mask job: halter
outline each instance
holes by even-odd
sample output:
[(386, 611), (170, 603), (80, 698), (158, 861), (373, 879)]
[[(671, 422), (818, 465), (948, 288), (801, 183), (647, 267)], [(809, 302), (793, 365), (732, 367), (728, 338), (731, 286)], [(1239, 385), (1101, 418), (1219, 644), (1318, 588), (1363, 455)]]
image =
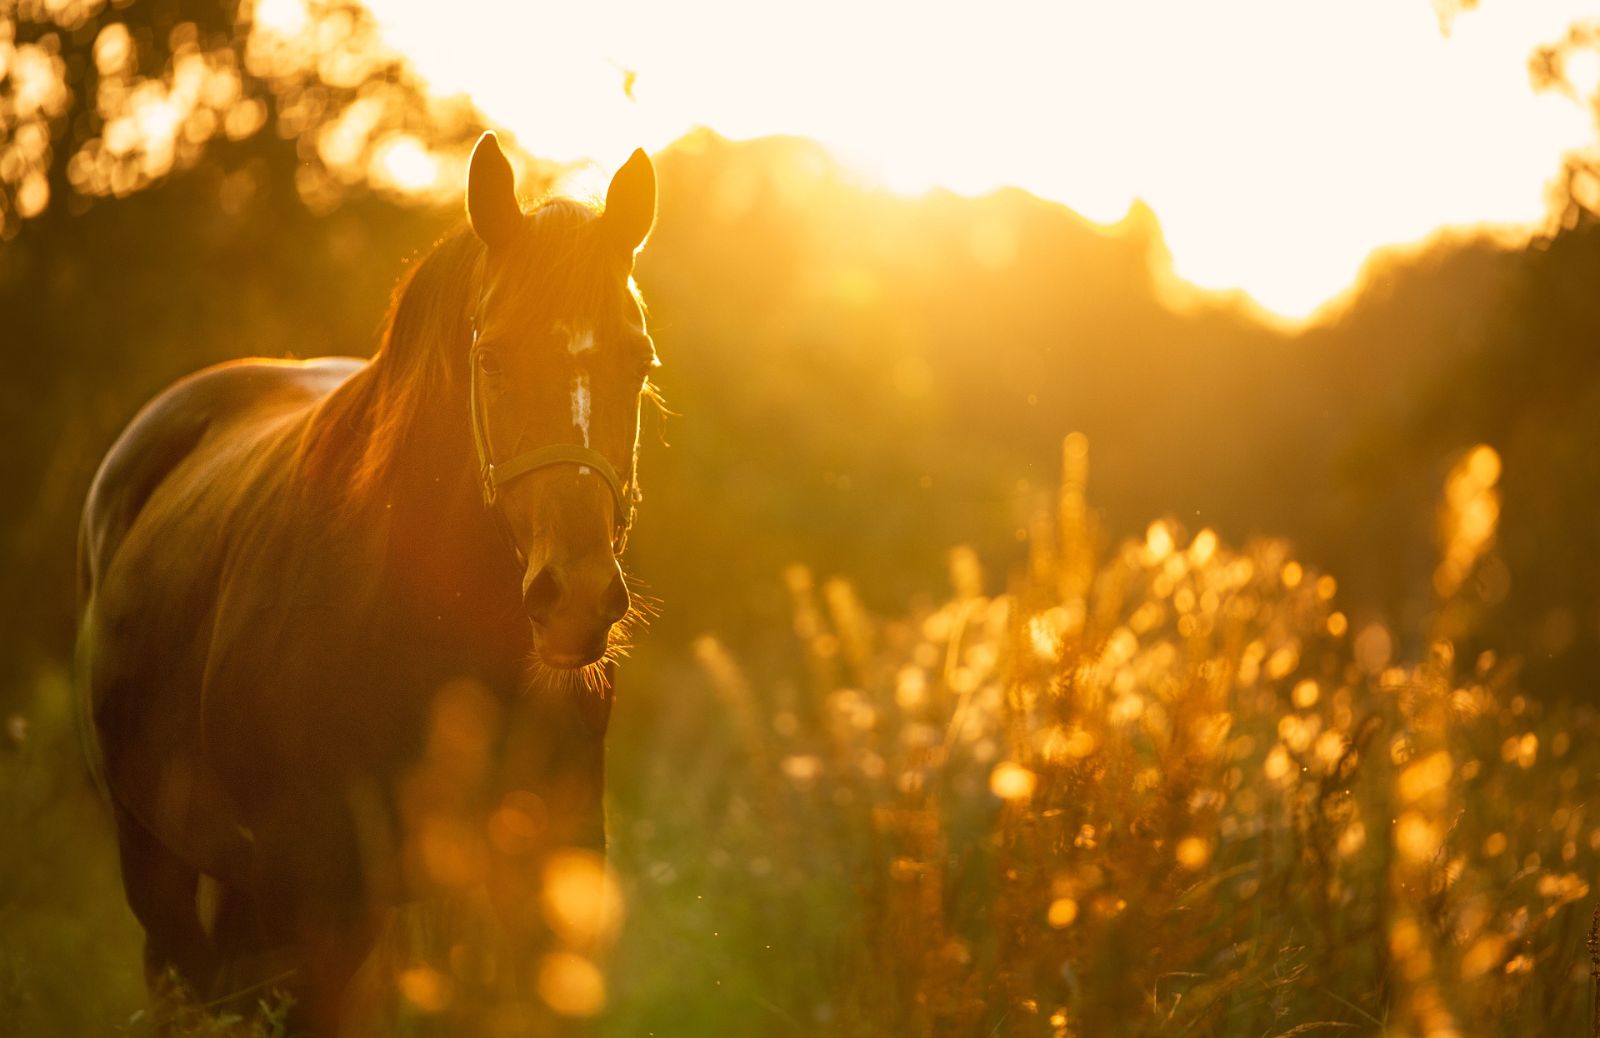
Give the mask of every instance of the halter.
[(580, 473), (591, 472), (601, 476), (614, 501), (613, 554), (620, 555), (625, 545), (631, 518), (628, 491), (610, 461), (599, 451), (583, 445), (571, 443), (556, 443), (532, 449), (500, 462), (494, 461), (478, 392), (479, 359), (483, 352), (479, 345), (478, 310), (474, 309), (471, 323), (471, 346), (469, 352), (469, 406), (472, 435), (478, 460), (485, 507), (497, 515), (519, 559), (523, 556), (510, 532), (504, 513), (498, 507), (498, 491), (502, 486), (539, 469), (564, 464), (578, 465)]

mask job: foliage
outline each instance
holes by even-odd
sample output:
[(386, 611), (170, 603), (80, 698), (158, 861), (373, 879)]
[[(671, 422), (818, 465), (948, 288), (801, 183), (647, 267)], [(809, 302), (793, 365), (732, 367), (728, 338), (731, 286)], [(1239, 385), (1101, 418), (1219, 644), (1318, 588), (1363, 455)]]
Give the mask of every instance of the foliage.
[[(1591, 19), (1571, 24), (1560, 37), (1539, 48), (1529, 59), (1529, 69), (1532, 82), (1538, 90), (1558, 93), (1590, 109), (1600, 128), (1600, 84), (1590, 84), (1595, 93), (1585, 97), (1571, 74), (1573, 65), (1600, 52), (1600, 20)], [(1566, 156), (1557, 198), (1560, 204), (1560, 225), (1568, 228), (1593, 223), (1600, 214), (1600, 150), (1591, 145)]]
[[(902, 617), (873, 619), (845, 583), (789, 574), (799, 656), (753, 681), (709, 638), (697, 650), (717, 707), (692, 697), (665, 732), (690, 768), (639, 813), (670, 826), (686, 811), (714, 819), (702, 841), (643, 841), (655, 863), (622, 841), (643, 902), (677, 899), (676, 921), (723, 955), (673, 959), (668, 971), (691, 990), (738, 986), (691, 1023), (622, 1007), (622, 1030), (680, 1034), (816, 1028), (843, 1035), (1301, 1034), (1324, 1030), (1434, 1035), (1577, 1032), (1587, 1018), (1588, 968), (1583, 942), (1600, 834), (1584, 785), (1599, 763), (1593, 707), (1545, 707), (1516, 690), (1516, 666), (1489, 653), (1458, 659), (1455, 646), (1474, 610), (1453, 596), (1492, 542), (1499, 466), (1487, 447), (1466, 454), (1452, 471), (1440, 547), (1456, 583), (1436, 604), (1423, 659), (1394, 660), (1400, 634), (1375, 623), (1356, 627), (1339, 607), (1336, 581), (1294, 560), (1279, 540), (1231, 551), (1208, 529), (1189, 537), (1168, 520), (1101, 557), (1081, 497), (1082, 438), (1071, 438), (1060, 524), (1035, 527), (1029, 568), (1007, 595), (987, 596), (970, 551), (953, 555), (951, 599)], [(647, 964), (648, 936), (625, 937), (618, 984)]]
[[(218, 142), (249, 142), (265, 129), (272, 131), (257, 149), (279, 139), (293, 141), (300, 163), (293, 183), (303, 202), (327, 213), (358, 186), (423, 195), (453, 192), (463, 149), (477, 125), (475, 113), (464, 99), (431, 99), (420, 89), (404, 60), (383, 44), (370, 11), (349, 0), (240, 3), (235, 0), (190, 0), (161, 4), (116, 0), (28, 0), (0, 6), (0, 236), (9, 240), (52, 205), (84, 213), (95, 199), (123, 198), (201, 163)], [(251, 184), (241, 179), (224, 195), (224, 206), (235, 209), (248, 200)], [(427, 151), (438, 148), (456, 160), (449, 171), (439, 171)], [(407, 162), (433, 177), (406, 176)]]

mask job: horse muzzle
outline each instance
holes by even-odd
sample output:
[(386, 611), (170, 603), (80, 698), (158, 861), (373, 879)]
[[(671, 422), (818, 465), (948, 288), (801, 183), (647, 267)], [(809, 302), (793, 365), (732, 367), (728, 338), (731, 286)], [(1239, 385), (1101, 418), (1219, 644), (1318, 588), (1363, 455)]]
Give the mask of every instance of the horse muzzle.
[(630, 595), (616, 558), (608, 556), (564, 566), (550, 560), (525, 576), (523, 591), (524, 608), (533, 628), (535, 653), (544, 664), (559, 669), (577, 669), (601, 660), (610, 644), (612, 628), (630, 611)]

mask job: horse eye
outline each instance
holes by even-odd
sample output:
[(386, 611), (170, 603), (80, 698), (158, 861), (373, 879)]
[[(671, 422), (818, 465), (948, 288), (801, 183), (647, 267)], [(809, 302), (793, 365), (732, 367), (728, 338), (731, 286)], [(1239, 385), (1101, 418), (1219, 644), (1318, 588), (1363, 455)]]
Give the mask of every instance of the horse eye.
[(499, 359), (495, 354), (486, 350), (480, 350), (478, 354), (478, 365), (481, 371), (489, 376), (502, 374), (503, 369)]

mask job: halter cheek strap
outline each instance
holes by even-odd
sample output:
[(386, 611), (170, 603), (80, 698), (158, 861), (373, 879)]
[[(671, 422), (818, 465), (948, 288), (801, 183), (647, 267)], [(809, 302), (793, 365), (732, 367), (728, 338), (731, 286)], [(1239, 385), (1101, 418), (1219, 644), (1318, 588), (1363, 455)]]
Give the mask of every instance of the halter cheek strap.
[(557, 443), (532, 449), (500, 462), (494, 461), (478, 390), (481, 349), (478, 344), (477, 317), (473, 315), (472, 344), (469, 354), (469, 404), (471, 429), (479, 466), (485, 506), (496, 511), (499, 488), (538, 469), (570, 463), (579, 467), (580, 473), (591, 472), (601, 477), (611, 494), (614, 506), (613, 551), (620, 554), (625, 542), (631, 511), (628, 491), (610, 461), (597, 450), (579, 444)]

